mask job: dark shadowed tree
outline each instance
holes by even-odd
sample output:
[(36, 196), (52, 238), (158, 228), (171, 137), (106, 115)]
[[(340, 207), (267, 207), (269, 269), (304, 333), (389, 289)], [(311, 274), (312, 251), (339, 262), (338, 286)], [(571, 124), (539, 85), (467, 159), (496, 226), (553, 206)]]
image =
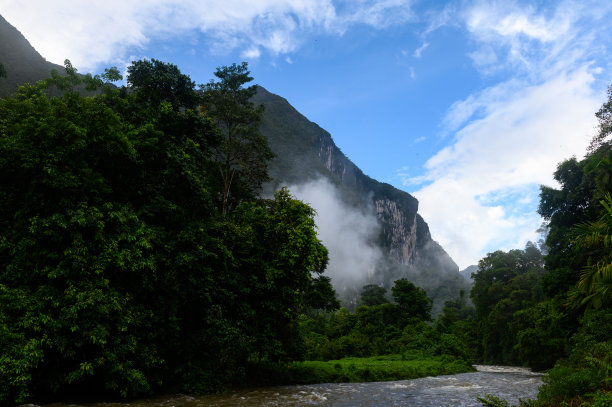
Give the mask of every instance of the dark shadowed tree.
[(340, 309), (340, 302), (336, 297), (336, 292), (331, 283), (331, 278), (327, 276), (320, 276), (316, 278), (312, 278), (304, 295), (304, 306), (309, 309), (314, 310), (320, 310), (330, 312)]
[(401, 311), (412, 317), (427, 321), (431, 319), (430, 311), (431, 313), (432, 301), (428, 298), (424, 289), (417, 287), (406, 279), (404, 278), (395, 281), (395, 283), (391, 290), (394, 299)]
[[(203, 113), (214, 121), (223, 137), (222, 141), (215, 151), (222, 183), (221, 211), (225, 216), (233, 205), (230, 200), (232, 194), (243, 193), (248, 198), (255, 191), (261, 188), (262, 183), (269, 180), (268, 167), (267, 162), (275, 156), (268, 145), (267, 140), (260, 132), (259, 128), (263, 115), (263, 105), (254, 106), (250, 99), (256, 94), (256, 86), (252, 86), (245, 88), (244, 85), (252, 80), (247, 63), (239, 64), (217, 68), (215, 75), (219, 81), (212, 81), (202, 87), (205, 93), (204, 102), (202, 108)], [(234, 182), (236, 178), (240, 178), (241, 184), (247, 188), (241, 191), (234, 190)]]
[(387, 290), (383, 287), (374, 284), (370, 284), (364, 286), (360, 295), (360, 304), (362, 305), (371, 306), (383, 304), (389, 302), (385, 296)]

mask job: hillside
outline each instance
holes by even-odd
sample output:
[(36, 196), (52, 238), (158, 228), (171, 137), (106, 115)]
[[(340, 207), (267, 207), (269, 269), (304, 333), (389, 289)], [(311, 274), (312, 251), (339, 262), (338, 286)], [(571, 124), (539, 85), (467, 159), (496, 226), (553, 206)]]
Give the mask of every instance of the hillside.
[[(262, 103), (265, 107), (265, 116), (261, 130), (268, 138), (271, 148), (278, 155), (271, 163), (271, 174), (274, 181), (267, 186), (267, 193), (282, 186), (299, 185), (322, 178), (336, 187), (336, 192), (347, 206), (375, 216), (380, 227), (375, 243), (381, 248), (383, 255), (376, 265), (374, 272), (366, 277), (365, 282), (384, 285), (388, 290), (396, 278), (406, 277), (425, 288), (434, 301), (434, 312), (439, 311), (445, 300), (456, 295), (459, 289), (465, 288), (465, 280), (460, 276), (458, 267), (440, 245), (432, 239), (427, 223), (418, 213), (418, 200), (411, 195), (388, 184), (379, 182), (365, 175), (335, 144), (329, 133), (302, 115), (283, 98), (259, 87), (254, 103)], [(355, 296), (360, 287), (350, 287), (338, 287), (346, 299)]]
[(7, 77), (0, 80), (0, 96), (5, 96), (12, 92), (16, 91), (18, 86), (28, 82), (32, 83), (45, 78), (49, 77), (51, 70), (56, 69), (60, 72), (64, 71), (63, 67), (46, 61), (31, 45), (27, 40), (16, 28), (11, 25), (0, 15), (0, 37), (2, 40), (0, 46), (0, 61), (4, 66), (7, 73)]

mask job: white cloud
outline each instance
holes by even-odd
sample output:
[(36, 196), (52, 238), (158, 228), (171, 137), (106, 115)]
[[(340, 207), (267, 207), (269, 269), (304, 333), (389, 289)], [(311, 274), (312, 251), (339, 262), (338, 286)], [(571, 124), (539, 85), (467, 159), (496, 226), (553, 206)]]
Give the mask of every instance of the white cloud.
[(421, 46), (414, 51), (413, 56), (418, 59), (419, 58), (421, 58), (422, 54), (424, 51), (429, 45), (429, 43), (425, 41)]
[(514, 1), (480, 1), (455, 14), (456, 19), (450, 19), (448, 6), (434, 18), (425, 35), (443, 26), (463, 27), (471, 40), (471, 49), (466, 52), (477, 70), (488, 78), (488, 86), (474, 91), (451, 105), (440, 124), (442, 136), (453, 135), (448, 144), (428, 160), (421, 175), (404, 175), (405, 185), (421, 185), (414, 194), (420, 201), (420, 211), (428, 222), (434, 236), (462, 268), (474, 264), (489, 251), (521, 247), (529, 240), (535, 241), (542, 220), (536, 212), (540, 184), (555, 185), (552, 176), (559, 161), (583, 154), (595, 127), (594, 113), (603, 101), (603, 89), (597, 77), (602, 71), (593, 60), (608, 61), (605, 43), (611, 29), (604, 23), (612, 10), (612, 6), (594, 2), (587, 4), (565, 1), (538, 9), (530, 3)]
[(415, 80), (417, 76), (416, 77), (416, 73), (414, 67), (410, 67), (409, 70), (409, 75), (411, 79)]
[(252, 47), (242, 52), (242, 57), (248, 59), (256, 59), (260, 57), (261, 53), (259, 48), (257, 47)]
[(583, 62), (588, 50), (598, 47), (593, 37), (606, 34), (596, 32), (605, 26), (605, 17), (612, 9), (612, 5), (600, 2), (586, 2), (562, 1), (542, 10), (536, 9), (531, 3), (526, 4), (515, 1), (483, 1), (462, 12), (465, 28), (476, 42), (477, 48), (469, 54), (478, 69), (487, 74), (501, 69), (512, 70), (512, 75), (527, 74), (536, 79), (542, 80), (575, 68), (576, 63)]
[(358, 286), (358, 282), (372, 276), (377, 262), (382, 256), (381, 250), (375, 243), (380, 227), (375, 215), (364, 213), (343, 203), (338, 195), (336, 188), (327, 179), (321, 179), (303, 184), (289, 187), (290, 192), (298, 198), (312, 206), (317, 212), (315, 219), (318, 229), (318, 236), (329, 251), (329, 263), (325, 273), (331, 277), (336, 289), (341, 291), (348, 286)]
[(390, 26), (407, 22), (416, 19), (415, 15), (410, 6), (412, 2), (409, 0), (338, 0), (338, 9), (345, 11), (340, 14), (338, 20), (343, 23), (346, 27), (356, 23), (366, 24), (378, 28), (386, 28)]
[(595, 127), (594, 112), (602, 101), (590, 89), (594, 78), (586, 65), (570, 74), (563, 74), (541, 84), (520, 88), (502, 85), (487, 92), (472, 96), (465, 101), (468, 112), (476, 105), (486, 110), (482, 116), (471, 120), (456, 133), (455, 141), (428, 160), (425, 166), (426, 171), (423, 176), (411, 179), (412, 182), (432, 182), (414, 193), (419, 200), (420, 211), (429, 224), (433, 235), (461, 267), (473, 264), (487, 252), (498, 248), (522, 246), (529, 240), (536, 241), (536, 230), (542, 221), (534, 210), (524, 213), (523, 206), (530, 200), (535, 203), (538, 196), (533, 184), (553, 184), (552, 174), (560, 160), (584, 153), (591, 131)]
[(257, 57), (257, 52), (265, 51), (275, 55), (290, 53), (298, 49), (306, 35), (314, 33), (328, 33), (340, 35), (355, 24), (365, 24), (381, 29), (413, 18), (409, 2), (405, 0), (365, 1), (365, 0), (341, 2), (336, 5), (330, 0), (209, 0), (204, 2), (199, 0), (151, 0), (146, 2), (117, 0), (78, 2), (70, 0), (16, 2), (12, 0), (0, 0), (0, 7), (4, 18), (19, 29), (39, 52), (50, 61), (61, 64), (67, 57), (76, 66), (86, 71), (103, 64), (110, 64), (125, 60), (127, 54), (145, 46), (153, 40), (193, 36), (194, 32), (202, 32), (211, 39), (209, 48), (201, 51), (226, 52), (237, 49), (247, 56)]

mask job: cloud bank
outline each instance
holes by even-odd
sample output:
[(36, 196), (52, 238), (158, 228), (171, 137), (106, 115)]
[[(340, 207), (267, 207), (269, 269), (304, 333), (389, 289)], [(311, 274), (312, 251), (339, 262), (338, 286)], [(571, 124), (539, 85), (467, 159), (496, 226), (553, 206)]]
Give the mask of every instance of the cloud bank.
[(549, 10), (539, 11), (530, 6), (524, 7), (515, 2), (480, 2), (461, 13), (460, 23), (473, 40), (473, 49), (469, 54), (474, 66), (484, 78), (497, 75), (504, 79), (471, 94), (451, 105), (440, 125), (443, 137), (452, 137), (451, 141), (428, 160), (421, 176), (404, 175), (405, 185), (421, 185), (413, 192), (420, 202), (420, 211), (428, 222), (433, 235), (462, 268), (475, 263), (489, 251), (522, 247), (528, 240), (536, 241), (541, 219), (536, 212), (540, 184), (555, 185), (552, 175), (559, 162), (572, 156), (583, 156), (596, 124), (594, 114), (601, 104), (603, 94), (593, 90), (600, 70), (593, 61), (598, 48), (596, 39), (604, 34), (594, 32), (598, 20), (605, 12), (570, 2), (563, 2)]
[[(226, 53), (238, 49), (244, 58), (258, 58), (262, 52), (278, 55), (291, 53), (299, 47), (307, 34), (341, 35), (353, 25), (362, 24), (381, 29), (410, 20), (413, 16), (408, 0), (351, 0), (333, 2), (329, 0), (171, 0), (125, 1), (114, 0), (78, 2), (70, 0), (37, 0), (22, 2), (11, 0), (0, 0), (2, 15), (12, 24), (17, 27), (39, 52), (52, 62), (62, 64), (67, 57), (76, 66), (85, 71), (93, 70), (100, 65), (112, 63), (125, 64), (132, 52), (144, 47), (151, 41), (174, 39), (194, 42), (195, 48), (203, 48), (201, 53)], [(198, 44), (197, 32), (206, 35), (209, 40), (206, 44)]]
[(299, 199), (307, 203), (316, 210), (317, 214), (315, 219), (319, 238), (329, 251), (329, 263), (325, 274), (331, 277), (335, 287), (340, 292), (349, 287), (360, 287), (359, 282), (363, 281), (374, 274), (375, 268), (382, 255), (381, 249), (373, 243), (378, 236), (380, 227), (374, 214), (366, 214), (354, 208), (349, 207), (342, 202), (335, 187), (326, 179), (322, 178), (315, 181), (289, 187), (290, 192)]

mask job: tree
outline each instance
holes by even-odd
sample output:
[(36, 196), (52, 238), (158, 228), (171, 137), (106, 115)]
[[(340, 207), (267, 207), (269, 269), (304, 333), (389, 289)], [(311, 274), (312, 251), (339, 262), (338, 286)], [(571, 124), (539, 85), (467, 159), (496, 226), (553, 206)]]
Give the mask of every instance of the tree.
[(7, 73), (5, 68), (4, 65), (0, 63), (0, 78), (5, 78), (7, 77)]
[(431, 319), (430, 311), (431, 313), (432, 301), (428, 298), (424, 289), (417, 287), (406, 279), (402, 278), (403, 279), (396, 280), (391, 290), (394, 299), (400, 310), (412, 318), (417, 318), (426, 321), (432, 320)]
[(152, 327), (151, 304), (142, 303), (141, 296), (157, 271), (152, 246), (156, 235), (138, 216), (134, 207), (124, 199), (122, 177), (136, 167), (137, 151), (125, 130), (130, 127), (116, 111), (109, 109), (102, 97), (84, 98), (69, 91), (60, 98), (47, 98), (44, 93), (45, 83), (32, 86), (22, 87), (17, 95), (0, 100), (0, 198), (3, 203), (0, 213), (0, 340), (3, 351), (0, 360), (0, 402), (24, 400), (35, 390), (38, 395), (68, 391), (96, 394), (108, 392), (123, 396), (148, 393), (155, 380), (153, 371), (162, 361), (158, 346), (144, 333)]
[(385, 296), (387, 290), (383, 287), (374, 284), (370, 284), (363, 287), (360, 296), (360, 304), (368, 306), (373, 306), (383, 304), (389, 302)]
[(583, 296), (582, 304), (586, 304), (598, 308), (612, 303), (612, 197), (608, 191), (604, 200), (600, 202), (603, 208), (603, 212), (600, 218), (595, 221), (582, 223), (574, 226), (572, 230), (572, 237), (577, 249), (588, 253), (589, 257), (587, 263), (583, 268), (577, 286), (578, 290)]
[(610, 141), (608, 138), (612, 132), (612, 85), (607, 89), (608, 99), (602, 106), (599, 111), (595, 114), (599, 122), (599, 130), (598, 134), (594, 136), (589, 147), (590, 152), (594, 152), (607, 144), (609, 145)]
[[(297, 354), (297, 316), (304, 311), (304, 298), (315, 276), (324, 272), (328, 252), (317, 238), (313, 209), (281, 190), (272, 200), (242, 202), (235, 211), (222, 217), (213, 202), (223, 191), (211, 179), (217, 164), (211, 158), (220, 141), (214, 123), (198, 109), (202, 95), (175, 66), (157, 61), (138, 61), (129, 69), (128, 88), (105, 87), (103, 81), (118, 77), (115, 69), (100, 77), (79, 76), (68, 61), (66, 65), (68, 77), (57, 75), (42, 83), (21, 87), (17, 94), (0, 101), (0, 311), (0, 404), (26, 401), (32, 398), (134, 397), (149, 394), (162, 388), (192, 392), (213, 391), (232, 381), (244, 380), (246, 365), (253, 361), (277, 361)], [(74, 90), (82, 85), (103, 87), (92, 96), (84, 97)], [(252, 190), (243, 177), (235, 177), (232, 186), (238, 190)], [(48, 97), (44, 90), (53, 84), (64, 90), (60, 97)]]
[(304, 307), (314, 310), (322, 310), (328, 312), (332, 312), (340, 309), (340, 302), (336, 297), (336, 292), (331, 283), (331, 278), (327, 276), (321, 276), (311, 279), (309, 286), (304, 295)]
[[(253, 79), (249, 74), (247, 63), (238, 64), (217, 68), (215, 75), (219, 80), (210, 82), (202, 87), (205, 93), (205, 97), (202, 109), (205, 115), (211, 118), (217, 125), (224, 139), (216, 149), (216, 159), (218, 163), (222, 181), (221, 213), (227, 215), (231, 207), (230, 197), (233, 189), (238, 193), (249, 195), (261, 188), (262, 183), (269, 180), (267, 162), (275, 156), (268, 145), (267, 140), (258, 130), (263, 116), (263, 105), (256, 107), (249, 100), (256, 94), (256, 86), (242, 87)], [(238, 176), (247, 188), (241, 191), (234, 187), (234, 180)]]
[(594, 173), (585, 171), (588, 161), (572, 158), (559, 164), (553, 178), (558, 181), (561, 187), (557, 189), (541, 185), (538, 212), (543, 218), (547, 229), (546, 244), (548, 251), (545, 261), (548, 272), (543, 281), (544, 289), (547, 295), (551, 297), (560, 294), (564, 294), (578, 282), (579, 272), (585, 260), (582, 254), (571, 250), (572, 245), (569, 233), (573, 225), (597, 219), (597, 214), (592, 204), (592, 199), (596, 186)]
[(231, 290), (236, 293), (232, 301), (225, 303), (229, 315), (236, 315), (237, 325), (243, 327), (250, 342), (249, 359), (274, 362), (299, 355), (299, 337), (297, 318), (305, 310), (304, 293), (310, 292), (312, 279), (324, 271), (328, 261), (328, 252), (317, 236), (314, 220), (314, 209), (291, 196), (285, 188), (275, 194), (274, 199), (256, 203), (244, 202), (237, 207), (226, 223), (227, 243), (235, 255), (232, 273), (225, 278), (233, 280)]
[(190, 108), (194, 108), (201, 102), (201, 95), (195, 91), (195, 83), (190, 79), (188, 75), (182, 74), (176, 65), (153, 59), (134, 61), (128, 68), (128, 84), (131, 90), (137, 93), (139, 101), (143, 103), (143, 107), (148, 105), (153, 108), (159, 106), (163, 102), (169, 102), (175, 111), (181, 107)]

